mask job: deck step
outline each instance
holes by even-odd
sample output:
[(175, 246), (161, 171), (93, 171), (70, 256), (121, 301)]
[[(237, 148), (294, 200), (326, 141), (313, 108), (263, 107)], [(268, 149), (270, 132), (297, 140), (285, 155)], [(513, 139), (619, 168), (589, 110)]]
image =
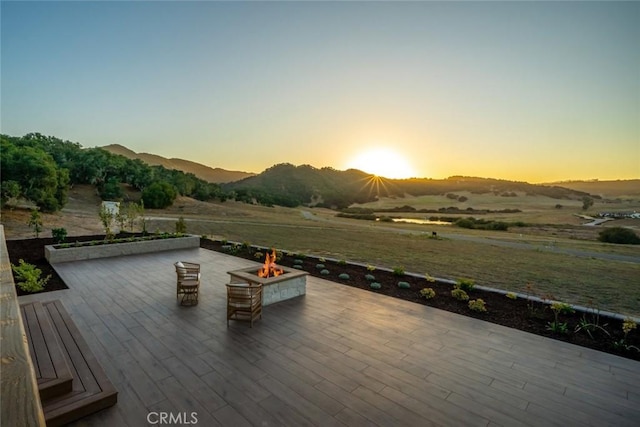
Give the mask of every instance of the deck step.
[[(72, 376), (71, 389), (64, 393), (41, 398), (45, 418), (48, 427), (61, 426), (113, 405), (117, 402), (117, 392), (106, 375), (73, 321), (59, 300), (42, 303), (39, 309), (36, 302), (33, 310), (44, 314), (48, 319)], [(36, 351), (37, 346), (33, 345), (32, 359), (35, 367), (39, 360)], [(39, 338), (34, 339), (29, 336), (30, 346)], [(31, 310), (26, 303), (23, 307), (27, 312)]]
[(39, 301), (34, 303), (21, 305), (21, 312), (35, 371), (41, 401), (71, 392), (73, 376), (64, 355), (47, 311)]

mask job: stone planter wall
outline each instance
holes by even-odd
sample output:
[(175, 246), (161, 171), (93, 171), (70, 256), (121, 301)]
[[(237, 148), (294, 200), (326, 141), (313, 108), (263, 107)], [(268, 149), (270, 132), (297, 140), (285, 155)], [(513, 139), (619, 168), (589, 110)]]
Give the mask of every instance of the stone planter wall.
[(190, 248), (196, 248), (200, 246), (200, 236), (185, 236), (183, 237), (116, 243), (103, 244), (92, 246), (90, 245), (77, 247), (73, 246), (66, 248), (56, 248), (52, 245), (45, 246), (45, 256), (49, 263), (56, 263), (119, 256), (147, 253)]

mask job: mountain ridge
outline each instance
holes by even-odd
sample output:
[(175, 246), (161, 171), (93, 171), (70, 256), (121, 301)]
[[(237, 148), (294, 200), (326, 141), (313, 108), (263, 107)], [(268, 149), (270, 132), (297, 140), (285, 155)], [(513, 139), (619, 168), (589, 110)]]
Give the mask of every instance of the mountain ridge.
[(192, 173), (197, 177), (206, 181), (214, 183), (226, 183), (241, 180), (255, 175), (254, 173), (239, 171), (233, 171), (220, 168), (214, 168), (192, 161), (176, 158), (168, 158), (158, 155), (144, 152), (138, 153), (120, 144), (111, 144), (106, 146), (98, 147), (107, 151), (113, 154), (121, 155), (130, 159), (138, 159), (150, 165), (160, 165), (168, 169), (176, 169), (188, 173)]

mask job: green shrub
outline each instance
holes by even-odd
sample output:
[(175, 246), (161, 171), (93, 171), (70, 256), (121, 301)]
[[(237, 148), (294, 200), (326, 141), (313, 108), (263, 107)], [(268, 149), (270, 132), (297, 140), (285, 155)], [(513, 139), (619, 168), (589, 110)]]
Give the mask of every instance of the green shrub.
[(377, 290), (382, 288), (381, 284), (377, 282), (373, 282), (369, 285), (371, 289), (375, 289)]
[(62, 228), (53, 228), (51, 231), (54, 242), (58, 244), (64, 242), (67, 236), (67, 231), (66, 229), (61, 227)]
[(325, 268), (325, 264), (319, 263), (317, 265), (316, 263), (316, 268), (319, 269), (323, 269)]
[(632, 230), (627, 228), (619, 227), (612, 227), (601, 231), (599, 234), (598, 240), (602, 242), (620, 244), (640, 244), (640, 237)]
[(223, 252), (231, 255), (235, 255), (239, 253), (240, 247), (241, 246), (232, 244), (222, 245), (222, 250)]
[(145, 207), (153, 209), (163, 209), (172, 205), (177, 196), (176, 190), (174, 186), (165, 181), (158, 181), (153, 183), (143, 189), (141, 197)]
[(431, 288), (424, 288), (420, 291), (420, 295), (426, 299), (431, 299), (435, 297), (436, 295), (435, 291)]
[(374, 281), (375, 280), (375, 276), (370, 274), (366, 274), (365, 277), (366, 280), (370, 282)]
[(402, 289), (410, 289), (411, 285), (408, 282), (404, 281), (399, 281), (397, 284), (398, 287)]
[(301, 265), (305, 262), (301, 259), (294, 259), (293, 262), (296, 265)]
[(475, 284), (474, 280), (466, 278), (462, 278), (457, 281), (456, 288), (460, 289), (466, 292), (469, 292), (474, 288)]
[(31, 264), (25, 263), (24, 259), (20, 259), (18, 267), (12, 264), (12, 268), (14, 272), (17, 283), (16, 284), (19, 288), (26, 292), (38, 292), (43, 290), (50, 277), (50, 275), (45, 278), (41, 278), (42, 271)]
[(433, 277), (428, 274), (430, 273), (425, 273), (425, 278), (428, 282), (433, 283), (437, 282), (435, 281), (437, 280)]
[(175, 225), (175, 230), (177, 234), (185, 234), (187, 231), (187, 226), (185, 221), (183, 217), (181, 215)]
[(375, 271), (376, 267), (372, 265), (367, 265), (367, 267), (366, 267), (369, 272), (371, 272)]
[(323, 275), (329, 275), (330, 273), (331, 272), (327, 269), (324, 269), (320, 271), (320, 274)]
[(456, 288), (451, 291), (451, 295), (458, 300), (463, 301), (468, 301), (469, 297), (467, 293), (463, 290), (458, 288)]
[(33, 229), (35, 236), (37, 239), (39, 236), (39, 234), (42, 230), (42, 225), (43, 225), (41, 217), (39, 211), (36, 209), (32, 209), (30, 214), (30, 218), (27, 223), (29, 227)]
[(302, 265), (296, 264), (293, 267), (293, 268), (302, 270), (303, 269)]
[(471, 310), (478, 312), (486, 312), (487, 310), (485, 304), (485, 303), (482, 299), (478, 298), (479, 299), (469, 301), (468, 306)]
[(394, 267), (393, 266), (392, 274), (398, 276), (403, 276), (405, 273), (404, 267), (398, 266)]
[(338, 276), (339, 278), (340, 279), (345, 280), (349, 280), (350, 276), (346, 273), (342, 273)]
[(338, 260), (337, 263), (338, 265), (345, 266), (347, 264), (346, 260), (342, 259)]
[(262, 252), (258, 251), (256, 251), (253, 256), (255, 257), (253, 258), (259, 259), (261, 260), (264, 256), (264, 254)]
[(515, 300), (517, 299), (517, 295), (516, 294), (512, 292), (508, 292), (505, 296), (510, 299)]

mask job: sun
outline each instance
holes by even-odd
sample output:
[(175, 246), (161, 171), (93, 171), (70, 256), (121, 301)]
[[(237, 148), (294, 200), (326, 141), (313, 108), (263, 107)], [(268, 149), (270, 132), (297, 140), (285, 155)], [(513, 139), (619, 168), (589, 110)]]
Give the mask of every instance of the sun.
[(359, 154), (348, 163), (348, 168), (358, 169), (371, 174), (381, 177), (393, 179), (401, 179), (414, 177), (415, 173), (409, 161), (397, 152), (388, 148), (376, 148), (365, 151)]

